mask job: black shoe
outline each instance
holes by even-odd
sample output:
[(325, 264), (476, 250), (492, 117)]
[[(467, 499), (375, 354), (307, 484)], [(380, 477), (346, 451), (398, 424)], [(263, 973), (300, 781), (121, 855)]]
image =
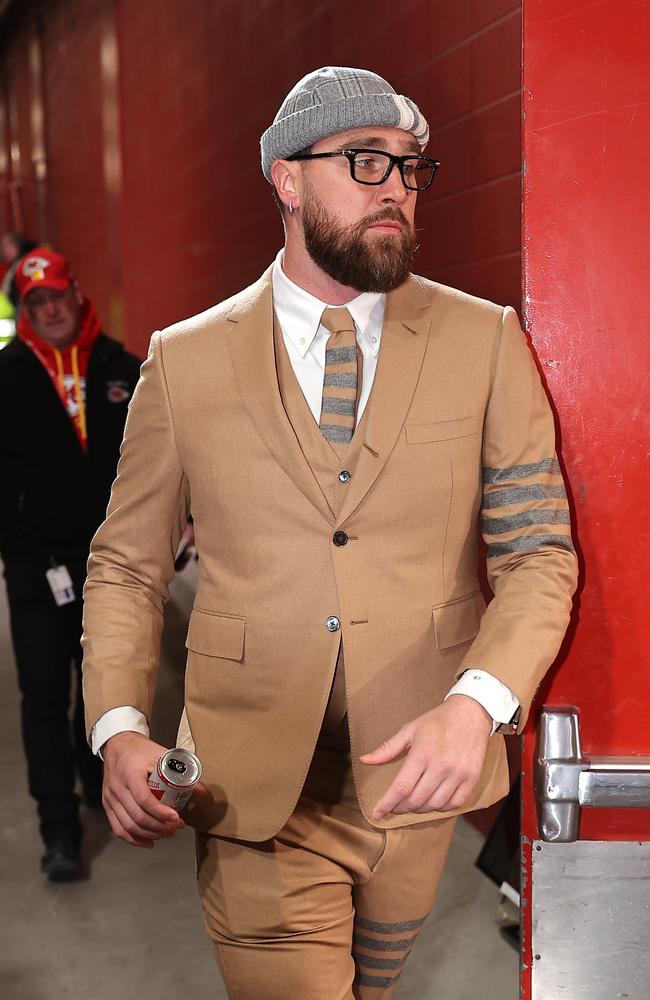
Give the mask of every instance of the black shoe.
[(83, 873), (81, 863), (79, 846), (71, 836), (62, 835), (52, 842), (47, 848), (41, 860), (41, 869), (51, 882), (75, 881), (81, 878)]

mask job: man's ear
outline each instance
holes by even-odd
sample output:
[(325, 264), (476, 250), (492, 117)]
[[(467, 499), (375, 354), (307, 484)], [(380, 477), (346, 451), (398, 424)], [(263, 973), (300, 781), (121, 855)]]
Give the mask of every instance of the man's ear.
[(299, 186), (299, 178), (300, 166), (297, 162), (278, 159), (272, 164), (271, 175), (278, 197), (286, 208), (291, 203), (294, 209), (299, 208), (300, 201)]

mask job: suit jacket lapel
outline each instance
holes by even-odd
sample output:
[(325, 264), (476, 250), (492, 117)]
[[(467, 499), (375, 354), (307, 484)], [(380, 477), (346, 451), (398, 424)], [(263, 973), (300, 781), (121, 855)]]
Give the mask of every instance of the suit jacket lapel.
[(299, 445), (281, 401), (275, 364), (273, 333), (272, 270), (270, 267), (258, 281), (238, 297), (226, 316), (228, 324), (227, 338), (240, 397), (259, 434), (278, 463), (310, 502), (333, 525), (335, 518), (326, 498)]
[(378, 363), (367, 411), (363, 444), (337, 523), (341, 524), (352, 514), (378, 477), (398, 438), (415, 392), (428, 341), (431, 318), (431, 298), (412, 276), (401, 286), (387, 296)]

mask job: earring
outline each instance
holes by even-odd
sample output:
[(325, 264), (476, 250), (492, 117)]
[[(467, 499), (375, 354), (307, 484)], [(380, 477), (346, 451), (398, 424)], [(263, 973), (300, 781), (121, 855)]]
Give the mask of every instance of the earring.
[(289, 214), (293, 214), (294, 212), (294, 208), (293, 203), (291, 200), (288, 205), (288, 208)]

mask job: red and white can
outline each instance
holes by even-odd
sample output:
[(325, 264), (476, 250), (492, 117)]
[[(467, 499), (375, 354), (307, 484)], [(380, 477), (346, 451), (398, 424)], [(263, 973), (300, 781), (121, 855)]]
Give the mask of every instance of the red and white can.
[(202, 765), (198, 758), (190, 751), (180, 748), (175, 748), (166, 752), (158, 761), (155, 770), (149, 777), (148, 783), (150, 788), (162, 804), (168, 805), (180, 813), (187, 803), (202, 773)]

